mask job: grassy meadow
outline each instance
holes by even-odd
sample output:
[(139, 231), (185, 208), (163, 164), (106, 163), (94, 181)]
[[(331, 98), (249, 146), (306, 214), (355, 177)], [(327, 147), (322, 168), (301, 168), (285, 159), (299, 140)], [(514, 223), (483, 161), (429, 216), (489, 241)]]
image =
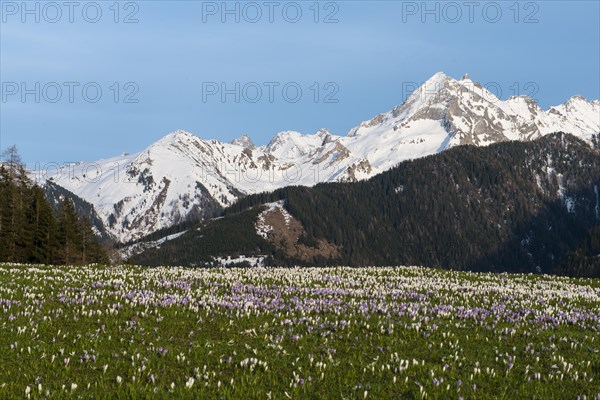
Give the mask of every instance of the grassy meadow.
[(0, 399), (44, 398), (153, 399), (175, 398), (204, 399), (287, 399), (317, 398), (344, 399), (521, 399), (600, 399), (600, 281), (533, 275), (475, 274), (414, 267), (363, 268), (148, 268), (132, 266), (39, 266), (0, 264)]

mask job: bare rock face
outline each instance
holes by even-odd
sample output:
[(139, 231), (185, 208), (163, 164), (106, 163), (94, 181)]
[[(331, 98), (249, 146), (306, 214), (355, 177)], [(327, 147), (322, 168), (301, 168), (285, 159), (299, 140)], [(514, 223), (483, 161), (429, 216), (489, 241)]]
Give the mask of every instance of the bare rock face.
[(231, 141), (231, 144), (245, 148), (249, 149), (253, 149), (256, 147), (249, 136), (245, 134)]

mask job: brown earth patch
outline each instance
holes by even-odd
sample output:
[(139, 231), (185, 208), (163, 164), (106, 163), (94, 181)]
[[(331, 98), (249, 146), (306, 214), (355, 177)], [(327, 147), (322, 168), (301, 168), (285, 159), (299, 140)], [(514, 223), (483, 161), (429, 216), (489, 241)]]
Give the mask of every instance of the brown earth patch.
[(339, 256), (339, 247), (322, 239), (316, 240), (316, 246), (309, 246), (299, 242), (300, 237), (305, 232), (300, 222), (287, 213), (287, 219), (280, 207), (276, 207), (271, 210), (266, 211), (262, 214), (264, 219), (264, 223), (272, 228), (267, 234), (267, 240), (280, 250), (290, 257), (298, 258), (304, 261), (310, 261), (317, 258), (335, 258)]

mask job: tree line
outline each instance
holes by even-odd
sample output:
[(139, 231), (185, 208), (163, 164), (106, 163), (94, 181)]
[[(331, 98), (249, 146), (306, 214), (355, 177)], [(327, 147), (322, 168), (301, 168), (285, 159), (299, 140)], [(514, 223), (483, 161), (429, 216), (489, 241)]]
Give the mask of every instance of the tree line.
[(66, 197), (61, 198), (57, 208), (53, 208), (46, 198), (44, 190), (28, 178), (24, 165), (15, 146), (11, 146), (2, 153), (2, 161), (0, 165), (0, 262), (32, 263), (39, 264), (67, 264), (71, 265), (108, 262), (108, 258), (105, 250), (99, 242), (88, 220), (77, 215), (72, 200)]

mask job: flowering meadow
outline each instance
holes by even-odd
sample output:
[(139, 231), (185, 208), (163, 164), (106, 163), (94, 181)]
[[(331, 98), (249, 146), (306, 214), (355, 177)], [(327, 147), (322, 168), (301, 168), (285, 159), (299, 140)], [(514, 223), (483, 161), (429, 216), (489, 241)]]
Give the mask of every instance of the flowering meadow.
[(0, 265), (0, 398), (98, 398), (113, 399), (168, 398), (261, 399), (312, 398), (355, 399), (412, 398), (445, 399), (600, 399), (600, 281), (535, 275), (477, 274), (412, 267), (367, 268), (149, 268), (129, 266), (103, 267)]

